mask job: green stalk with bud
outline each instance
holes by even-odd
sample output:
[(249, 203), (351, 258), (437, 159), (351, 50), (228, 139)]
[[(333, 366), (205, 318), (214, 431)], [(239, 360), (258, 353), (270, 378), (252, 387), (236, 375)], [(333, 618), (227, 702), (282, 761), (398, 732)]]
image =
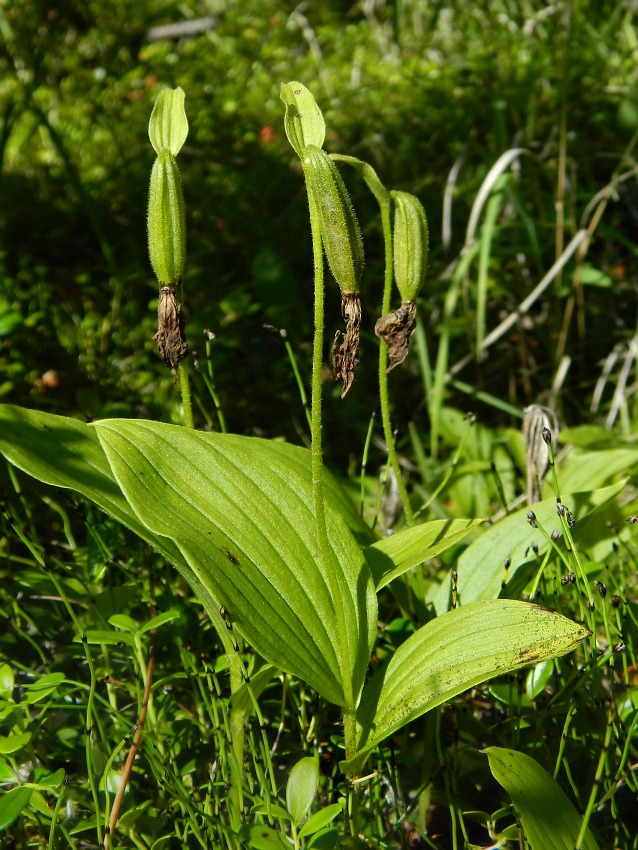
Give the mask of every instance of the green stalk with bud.
[(360, 335), (361, 307), (359, 288), (364, 262), (363, 243), (360, 229), (346, 187), (335, 164), (323, 150), (311, 144), (304, 148), (302, 161), (308, 192), (315, 198), (319, 215), (322, 244), (329, 267), (342, 293), (341, 311), (346, 325), (345, 333), (340, 330), (336, 332), (332, 350), (334, 378), (343, 381), (342, 399), (347, 394), (354, 378), (354, 370), (357, 364)]
[(323, 487), (322, 429), (321, 424), (324, 314), (324, 251), (330, 269), (342, 292), (342, 312), (346, 321), (346, 333), (337, 332), (333, 347), (335, 378), (343, 380), (343, 398), (352, 383), (357, 357), (361, 311), (358, 291), (363, 267), (363, 245), (361, 235), (346, 188), (334, 164), (322, 148), (325, 137), (325, 123), (312, 94), (301, 84), (295, 81), (282, 85), (281, 97), (286, 107), (284, 124), (287, 137), (301, 161), (306, 181), (313, 246), (315, 299), (311, 411), (313, 501), (321, 556), (329, 579), (343, 655), (345, 697), (344, 714), (344, 732), (347, 758), (356, 751), (356, 695), (352, 690), (342, 596), (327, 534)]
[(176, 158), (188, 135), (188, 124), (184, 107), (185, 94), (180, 87), (174, 90), (164, 89), (158, 96), (149, 123), (149, 138), (157, 156), (151, 172), (149, 191), (147, 222), (149, 254), (152, 267), (159, 283), (157, 332), (154, 337), (161, 358), (176, 378), (179, 373), (183, 402), (185, 423), (192, 428), (193, 423), (187, 367), (184, 361), (188, 354), (188, 343), (185, 336), (181, 304), (177, 295), (177, 289), (183, 278), (186, 244), (184, 201), (181, 180)]

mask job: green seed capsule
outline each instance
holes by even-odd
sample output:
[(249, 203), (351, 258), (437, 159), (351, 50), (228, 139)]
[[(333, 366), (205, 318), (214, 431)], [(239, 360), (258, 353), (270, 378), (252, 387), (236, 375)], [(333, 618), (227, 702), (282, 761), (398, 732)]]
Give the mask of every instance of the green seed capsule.
[(308, 190), (319, 212), (322, 241), (330, 269), (342, 292), (358, 292), (364, 261), (362, 236), (346, 187), (336, 166), (323, 150), (313, 145), (305, 147), (302, 161)]
[(395, 279), (403, 301), (408, 302), (414, 301), (423, 283), (427, 269), (428, 249), (428, 226), (425, 212), (419, 200), (409, 193), (392, 190), (391, 194), (395, 211), (394, 220), (393, 246)]
[(158, 155), (151, 171), (148, 210), (148, 238), (150, 261), (160, 284), (175, 284), (179, 282), (183, 273), (185, 257), (185, 235), (184, 204), (180, 173), (173, 156), (166, 147)]

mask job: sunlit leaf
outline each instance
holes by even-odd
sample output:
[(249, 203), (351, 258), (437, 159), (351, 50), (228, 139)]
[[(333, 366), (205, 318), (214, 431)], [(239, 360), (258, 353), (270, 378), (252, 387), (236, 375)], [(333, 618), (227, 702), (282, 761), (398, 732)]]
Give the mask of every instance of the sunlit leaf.
[[(543, 554), (549, 545), (546, 538), (538, 528), (533, 528), (528, 521), (528, 508), (525, 507), (507, 516), (489, 528), (470, 544), (461, 555), (456, 566), (458, 597), (462, 606), (481, 599), (496, 599), (499, 595), (516, 597), (529, 577), (529, 565), (537, 563), (538, 553)], [(582, 534), (590, 520), (583, 521), (597, 510), (612, 501), (625, 486), (622, 481), (607, 488), (579, 493), (565, 493), (561, 501), (572, 512), (576, 522), (575, 534)], [(550, 535), (555, 528), (560, 530), (560, 521), (556, 512), (556, 498), (552, 497), (532, 506), (538, 521)], [(439, 614), (449, 611), (451, 603), (451, 579), (447, 578), (433, 594), (431, 601)], [(607, 528), (606, 533), (611, 537), (617, 533)], [(505, 562), (511, 564), (505, 576)], [(598, 538), (604, 536), (605, 530), (601, 529)], [(506, 577), (508, 582), (503, 586)]]
[(0, 736), (0, 754), (6, 755), (16, 752), (21, 749), (30, 741), (32, 734), (29, 730), (18, 734), (4, 736)]
[(30, 801), (33, 791), (31, 788), (16, 787), (1, 795), (0, 798), (0, 831), (7, 829), (17, 818)]
[(92, 629), (85, 632), (81, 635), (76, 635), (73, 639), (73, 643), (79, 643), (83, 641), (91, 645), (97, 645), (116, 646), (120, 645), (133, 647), (135, 643), (134, 635), (129, 632), (110, 630), (104, 630)]
[(429, 622), (403, 643), (386, 666), (380, 669), (366, 685), (357, 714), (359, 727), (358, 754), (345, 768), (358, 769), (363, 763), (367, 753), (388, 736), (412, 720), (445, 701), (490, 678), (566, 653), (578, 645), (590, 633), (587, 629), (554, 612), (530, 604), (512, 600), (486, 600), (456, 609)]
[(339, 803), (335, 803), (326, 807), (315, 813), (310, 817), (299, 831), (299, 838), (307, 836), (313, 835), (322, 829), (336, 817), (343, 812), (343, 808)]
[(175, 89), (166, 88), (162, 90), (157, 97), (149, 123), (149, 138), (157, 155), (164, 149), (169, 150), (173, 157), (177, 156), (188, 135), (188, 123), (184, 106), (185, 96), (183, 89), (179, 87)]
[[(0, 408), (0, 449), (11, 462), (43, 481), (76, 489), (131, 527), (173, 561), (213, 616), (223, 604), (232, 623), (267, 660), (305, 680), (327, 699), (344, 705), (344, 679), (352, 681), (355, 701), (363, 682), (376, 627), (376, 599), (369, 570), (341, 512), (343, 496), (333, 498), (339, 487), (326, 475), (328, 535), (343, 617), (338, 623), (335, 613), (337, 608), (319, 550), (313, 507), (309, 451), (284, 444), (234, 435), (202, 433), (179, 427), (143, 421), (111, 420), (88, 425), (48, 414), (38, 414), (9, 406)], [(340, 625), (346, 635), (342, 648)]]
[(456, 520), (437, 520), (406, 528), (365, 548), (364, 553), (378, 591), (391, 581), (424, 561), (436, 556), (461, 540), (474, 528), (486, 521), (478, 520), (454, 519)]
[(12, 667), (8, 664), (4, 663), (0, 665), (0, 698), (4, 700), (8, 700), (12, 698), (14, 683), (14, 677)]
[(157, 615), (140, 627), (139, 634), (143, 634), (153, 629), (156, 629), (165, 624), (173, 621), (181, 617), (181, 611), (174, 609), (172, 609)]
[(303, 158), (303, 150), (308, 145), (314, 145), (321, 149), (325, 139), (325, 121), (312, 93), (299, 82), (293, 81), (281, 85), (280, 96), (286, 107), (284, 121), (285, 132), (290, 143), (299, 157)]
[(317, 791), (318, 773), (316, 760), (312, 757), (306, 757), (299, 760), (291, 770), (286, 787), (286, 806), (295, 824), (298, 825), (302, 823)]
[(50, 694), (56, 692), (61, 684), (65, 681), (65, 674), (60, 672), (56, 673), (46, 674), (42, 676), (36, 681), (25, 686), (21, 701), (22, 703), (32, 704), (36, 703)]

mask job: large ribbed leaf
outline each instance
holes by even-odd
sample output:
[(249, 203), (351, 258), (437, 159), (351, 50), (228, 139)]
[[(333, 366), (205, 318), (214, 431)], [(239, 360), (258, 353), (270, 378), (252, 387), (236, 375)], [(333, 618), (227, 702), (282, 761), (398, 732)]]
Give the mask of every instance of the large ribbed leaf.
[(62, 417), (9, 405), (0, 405), (0, 452), (14, 465), (43, 483), (74, 490), (95, 503), (102, 509), (156, 548), (187, 578), (198, 598), (218, 627), (224, 625), (218, 613), (219, 605), (212, 598), (209, 591), (197, 581), (180, 551), (170, 539), (153, 536), (139, 519), (127, 502), (115, 480), (95, 430), (84, 423), (67, 417)]
[(328, 536), (334, 556), (345, 619), (349, 670), (341, 670), (342, 657), (335, 615), (335, 605), (321, 559), (312, 504), (308, 451), (249, 437), (203, 433), (159, 423), (106, 420), (95, 425), (110, 464), (126, 498), (145, 525), (158, 535), (172, 538), (201, 582), (207, 584), (220, 604), (226, 607), (235, 626), (264, 657), (304, 679), (330, 700), (343, 704), (343, 676), (352, 675), (356, 694), (361, 687), (376, 626), (376, 598), (362, 554), (343, 520), (335, 511), (327, 511)]
[(488, 757), (491, 771), (495, 778), (507, 791), (519, 816), (532, 850), (572, 850), (577, 846), (585, 850), (598, 850), (598, 846), (589, 829), (585, 830), (582, 843), (577, 843), (582, 824), (582, 816), (578, 813), (565, 793), (553, 778), (533, 759), (524, 753), (497, 747), (491, 747), (484, 750)]
[(357, 714), (359, 729), (357, 755), (345, 767), (349, 770), (358, 771), (369, 752), (384, 739), (427, 711), (490, 678), (564, 654), (579, 644), (590, 633), (587, 629), (554, 612), (530, 604), (512, 600), (486, 600), (456, 609), (429, 622), (402, 644), (385, 667), (378, 671), (365, 687)]
[(326, 476), (328, 532), (343, 609), (347, 647), (342, 652), (331, 590), (320, 558), (313, 512), (309, 453), (304, 449), (253, 438), (197, 432), (176, 426), (142, 421), (112, 420), (86, 425), (61, 417), (8, 407), (0, 407), (0, 449), (12, 463), (45, 482), (75, 489), (96, 502), (165, 553), (192, 584), (194, 590), (226, 608), (234, 625), (267, 660), (307, 681), (327, 699), (343, 705), (345, 676), (351, 677), (355, 699), (361, 688), (376, 627), (376, 599), (368, 567), (340, 511), (347, 511), (332, 477)]

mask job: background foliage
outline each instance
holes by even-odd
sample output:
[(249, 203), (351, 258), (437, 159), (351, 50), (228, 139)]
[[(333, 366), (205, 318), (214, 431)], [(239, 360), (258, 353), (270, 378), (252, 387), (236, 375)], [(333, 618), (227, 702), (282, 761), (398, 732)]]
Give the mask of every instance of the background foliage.
[[(179, 397), (153, 343), (157, 292), (146, 250), (145, 218), (148, 178), (153, 156), (146, 129), (154, 98), (165, 85), (184, 88), (191, 132), (179, 158), (187, 207), (188, 253), (184, 288), (188, 338), (203, 365), (209, 355), (229, 431), (307, 442), (306, 417), (281, 339), (263, 326), (285, 327), (304, 376), (308, 374), (312, 328), (310, 242), (306, 201), (299, 167), (284, 136), (280, 83), (301, 79), (319, 101), (328, 125), (327, 150), (368, 159), (387, 187), (414, 192), (424, 203), (430, 223), (430, 270), (418, 306), (429, 357), (434, 361), (443, 332), (450, 341), (446, 368), (469, 355), (467, 365), (446, 386), (439, 437), (432, 445), (422, 348), (391, 376), (395, 423), (418, 505), (445, 479), (446, 485), (430, 509), (435, 516), (485, 517), (525, 491), (522, 409), (538, 401), (551, 404), (563, 425), (616, 426), (613, 438), (602, 429), (580, 432), (580, 448), (627, 448), (635, 431), (633, 368), (637, 310), (634, 236), (638, 207), (633, 148), (638, 122), (637, 22), (633, 4), (592, 0), (544, 2), (410, 0), (312, 3), (92, 0), (88, 2), (25, 0), (0, 6), (0, 400), (90, 419), (116, 415), (180, 421)], [(38, 717), (38, 760), (82, 773), (85, 744), (68, 711), (84, 712), (85, 655), (72, 638), (78, 632), (59, 599), (73, 599), (83, 628), (107, 628), (109, 616), (124, 613), (144, 624), (155, 610), (180, 609), (181, 618), (158, 632), (157, 652), (165, 683), (156, 700), (157, 750), (136, 777), (127, 846), (150, 846), (174, 825), (165, 846), (186, 846), (198, 817), (188, 811), (190, 790), (203, 807), (224, 800), (209, 764), (211, 750), (223, 752), (212, 682), (223, 675), (213, 639), (173, 574), (111, 521), (24, 482), (7, 510), (62, 576), (56, 594), (10, 521), (4, 529), (1, 653), (25, 671), (55, 669), (76, 685)], [(509, 747), (534, 739), (551, 772), (566, 718), (548, 711), (542, 734), (531, 714), (520, 728), (508, 701), (482, 694), (487, 703), (440, 716), (436, 735), (465, 742), (454, 771), (429, 802), (431, 835), (450, 798), (462, 799), (465, 809), (497, 810), (501, 797), (476, 749), (495, 740)], [(376, 397), (376, 343), (372, 330), (381, 298), (383, 263), (379, 221), (372, 201), (354, 175), (344, 171), (364, 234), (366, 257), (361, 365), (346, 405), (331, 384), (325, 408), (327, 461), (344, 475), (357, 473)], [(122, 688), (136, 708), (145, 654), (117, 646), (101, 648), (89, 681), (107, 678), (106, 699), (118, 718), (112, 729), (98, 729), (95, 747), (102, 765), (136, 719), (113, 689)], [(339, 718), (293, 681), (287, 716), (298, 724), (282, 748), (282, 769), (308, 748), (318, 727), (326, 756), (326, 802), (337, 798), (333, 742)], [(601, 749), (611, 704), (602, 678), (581, 703), (570, 748), (570, 789), (582, 804)], [(592, 225), (593, 240), (483, 358), (476, 358), (476, 326), (491, 330), (525, 298), (580, 228)], [(473, 258), (466, 276), (455, 278), (476, 196), (498, 157), (514, 147), (529, 150), (511, 168), (479, 226), (484, 264)], [(368, 836), (386, 834), (391, 795), (416, 795), (426, 778), (407, 735), (387, 761), (403, 763), (402, 789), (392, 780), (374, 787)], [(373, 514), (384, 447), (374, 441), (367, 460), (366, 505)], [(627, 534), (616, 539), (614, 554), (630, 597), (635, 551)], [(619, 847), (635, 846), (630, 796), (618, 793), (623, 828), (613, 836)], [(412, 629), (387, 596), (388, 647)], [(200, 428), (216, 422), (203, 380), (195, 381)], [(26, 847), (45, 829), (35, 816), (7, 846)], [(93, 803), (81, 780), (71, 794), (87, 823)], [(281, 695), (275, 687), (264, 696), (264, 711), (276, 727)], [(389, 840), (409, 845), (412, 825), (397, 816)], [(337, 287), (327, 299), (328, 337), (339, 321)], [(636, 461), (625, 458), (589, 486), (600, 487)], [(609, 813), (600, 812), (601, 846), (612, 846)], [(480, 416), (470, 435), (461, 412), (470, 408)], [(207, 19), (199, 33), (187, 36), (179, 26)], [(445, 307), (453, 284), (459, 295), (454, 311)], [(178, 807), (184, 820), (172, 825), (169, 804)], [(255, 775), (264, 755), (254, 743)], [(3, 468), (3, 491), (16, 489)], [(461, 467), (447, 465), (461, 446)], [(440, 846), (454, 846), (444, 825)], [(418, 744), (436, 733), (426, 723)], [(624, 498), (624, 515), (632, 511), (631, 491)], [(176, 24), (166, 38), (154, 28)], [(441, 564), (449, 572), (458, 549)]]

